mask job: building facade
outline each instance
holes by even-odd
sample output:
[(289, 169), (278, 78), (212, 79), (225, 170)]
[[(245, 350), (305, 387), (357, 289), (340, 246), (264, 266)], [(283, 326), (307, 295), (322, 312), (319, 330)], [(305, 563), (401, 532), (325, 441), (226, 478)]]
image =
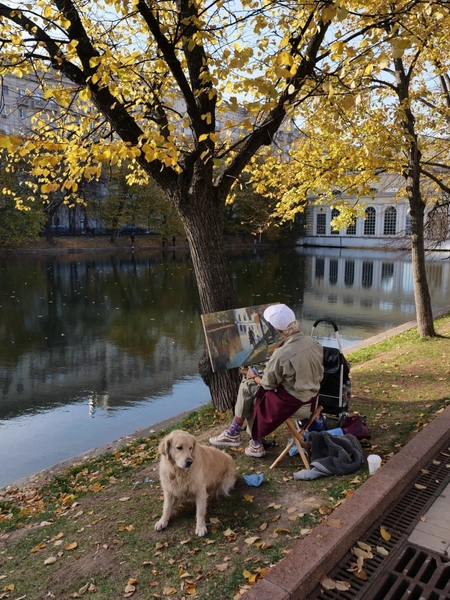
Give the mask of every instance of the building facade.
[[(404, 185), (404, 179), (398, 175), (383, 174), (378, 182), (374, 182), (372, 189), (373, 195), (358, 200), (354, 197), (337, 194), (336, 200), (342, 200), (351, 204), (359, 203), (364, 205), (364, 216), (357, 218), (354, 224), (341, 231), (332, 227), (332, 220), (339, 215), (339, 210), (328, 203), (321, 203), (319, 198), (312, 202), (307, 208), (305, 214), (305, 225), (304, 236), (298, 240), (298, 244), (304, 246), (348, 248), (374, 248), (407, 249), (411, 248), (411, 224), (409, 202), (404, 198), (397, 196)], [(450, 250), (450, 239), (444, 235), (436, 236), (436, 229), (442, 225), (437, 223), (435, 228), (430, 222), (425, 237), (425, 245), (427, 250)], [(441, 219), (448, 218), (443, 214)], [(429, 215), (426, 210), (426, 220)]]

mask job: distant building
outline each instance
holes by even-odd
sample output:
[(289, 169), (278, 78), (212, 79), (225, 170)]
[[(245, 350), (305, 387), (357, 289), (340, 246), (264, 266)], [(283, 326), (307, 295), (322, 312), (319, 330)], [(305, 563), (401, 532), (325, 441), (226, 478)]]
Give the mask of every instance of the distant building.
[[(337, 230), (332, 227), (331, 222), (339, 214), (339, 210), (327, 203), (320, 204), (320, 198), (315, 199), (307, 208), (305, 212), (305, 225), (304, 236), (298, 240), (298, 244), (304, 246), (348, 248), (372, 248), (407, 249), (411, 247), (411, 221), (409, 211), (409, 202), (405, 199), (399, 199), (395, 196), (404, 185), (404, 180), (401, 176), (393, 174), (385, 174), (380, 176), (380, 180), (372, 185), (373, 196), (369, 196), (358, 201), (365, 204), (365, 216), (357, 218), (355, 223), (344, 230)], [(444, 234), (440, 236), (435, 235), (438, 228), (442, 229), (448, 227), (448, 214), (441, 214), (441, 220), (445, 220), (446, 224), (436, 222), (428, 228), (425, 244), (427, 249), (434, 250), (450, 250), (450, 238)], [(336, 197), (350, 203), (356, 203), (356, 197), (351, 197), (338, 193)]]

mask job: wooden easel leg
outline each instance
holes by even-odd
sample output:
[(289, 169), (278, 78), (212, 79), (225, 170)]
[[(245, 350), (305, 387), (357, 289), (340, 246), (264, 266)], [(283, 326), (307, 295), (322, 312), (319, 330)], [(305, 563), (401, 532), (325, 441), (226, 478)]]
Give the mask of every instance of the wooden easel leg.
[(283, 459), (293, 446), (294, 446), (295, 442), (293, 439), (286, 447), (278, 457), (272, 464), (269, 468), (272, 469)]
[(306, 454), (306, 450), (303, 444), (303, 441), (299, 432), (290, 420), (287, 420), (286, 423), (293, 435), (294, 441), (299, 451), (300, 457), (301, 457), (306, 469), (309, 470), (310, 468), (309, 462)]

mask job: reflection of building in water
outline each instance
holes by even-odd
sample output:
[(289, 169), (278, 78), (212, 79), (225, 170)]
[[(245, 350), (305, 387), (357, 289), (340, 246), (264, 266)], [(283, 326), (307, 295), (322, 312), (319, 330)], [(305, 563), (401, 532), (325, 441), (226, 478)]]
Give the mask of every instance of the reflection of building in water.
[[(415, 318), (415, 309), (412, 266), (403, 254), (372, 251), (358, 251), (341, 249), (332, 249), (316, 250), (301, 249), (301, 253), (308, 256), (309, 267), (305, 270), (310, 274), (305, 290), (303, 318), (314, 319), (332, 314), (336, 319), (346, 322), (362, 319), (366, 322), (380, 322), (380, 313), (385, 313), (389, 322), (401, 323)], [(426, 267), (429, 284), (433, 299), (433, 306), (438, 309), (447, 305), (450, 280), (450, 261), (442, 259), (442, 255), (434, 254), (428, 256)]]
[[(36, 349), (23, 355), (14, 368), (0, 368), (0, 419), (10, 419), (29, 412), (34, 413), (70, 403), (86, 403), (91, 416), (94, 410), (102, 409), (106, 411), (112, 408), (130, 406), (138, 402), (167, 393), (177, 381), (186, 377), (198, 376), (198, 357), (185, 351), (169, 337), (160, 336), (152, 358), (147, 361), (123, 351), (109, 342), (88, 340), (87, 344), (50, 349), (44, 352), (40, 349)], [(83, 391), (79, 390), (82, 381)]]
[(90, 391), (91, 392), (87, 392), (86, 396), (88, 400), (89, 408), (89, 416), (92, 417), (95, 415), (97, 408), (100, 408), (106, 417), (109, 409), (109, 395), (107, 392), (103, 392), (99, 393)]

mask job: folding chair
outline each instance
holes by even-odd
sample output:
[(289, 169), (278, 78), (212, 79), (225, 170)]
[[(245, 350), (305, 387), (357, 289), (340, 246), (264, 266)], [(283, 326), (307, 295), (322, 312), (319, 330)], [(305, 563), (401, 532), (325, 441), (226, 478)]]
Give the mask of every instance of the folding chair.
[[(321, 406), (318, 406), (311, 416), (307, 423), (305, 425), (299, 426), (299, 422), (296, 418), (295, 412), (290, 418), (284, 422), (292, 434), (293, 439), (286, 447), (272, 464), (269, 469), (274, 469), (295, 444), (306, 469), (310, 470), (309, 457), (309, 445), (304, 441), (303, 437), (306, 431), (311, 425), (320, 415), (323, 409)], [(296, 421), (297, 427), (294, 425), (293, 421)]]

